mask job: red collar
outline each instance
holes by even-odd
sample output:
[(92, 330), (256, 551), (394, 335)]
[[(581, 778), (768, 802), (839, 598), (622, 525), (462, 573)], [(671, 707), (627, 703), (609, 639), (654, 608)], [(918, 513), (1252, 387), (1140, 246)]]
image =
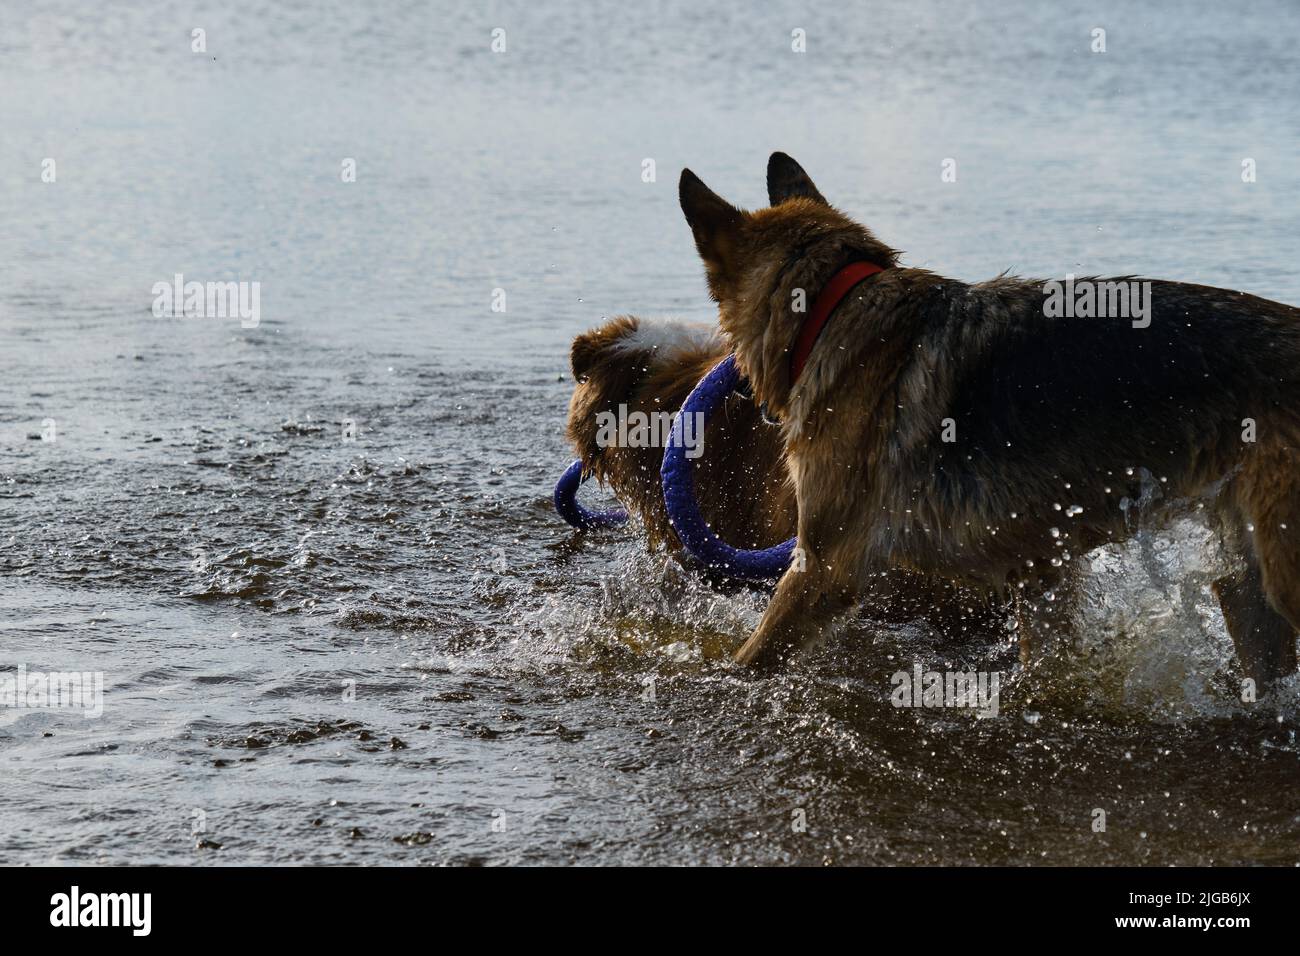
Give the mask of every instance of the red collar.
[(805, 319), (797, 336), (790, 361), (790, 384), (792, 388), (798, 379), (820, 334), (837, 307), (850, 291), (871, 275), (884, 271), (882, 267), (866, 261), (855, 261), (841, 268), (822, 289)]

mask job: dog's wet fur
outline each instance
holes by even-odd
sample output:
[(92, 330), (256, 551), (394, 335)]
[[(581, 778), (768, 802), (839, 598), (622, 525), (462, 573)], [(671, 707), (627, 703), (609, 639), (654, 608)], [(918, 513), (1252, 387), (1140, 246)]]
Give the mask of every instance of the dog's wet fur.
[[(876, 572), (901, 567), (1010, 595), (1021, 618), (1022, 655), (1067, 624), (1072, 561), (1090, 549), (1134, 533), (1139, 501), (1149, 519), (1174, 502), (1202, 502), (1240, 566), (1214, 586), (1246, 675), (1265, 685), (1295, 670), (1300, 611), (1300, 310), (1244, 293), (1178, 282), (1151, 280), (1149, 327), (1135, 328), (1129, 318), (1048, 318), (1044, 281), (1003, 276), (974, 285), (899, 264), (899, 253), (829, 204), (794, 159), (776, 152), (768, 169), (770, 207), (748, 213), (729, 204), (685, 169), (679, 197), (719, 309), (720, 327), (758, 401), (779, 417), (785, 465), (793, 485), (806, 568), (785, 573), (757, 630), (735, 655), (741, 664), (773, 666), (818, 637), (838, 614), (853, 605)], [(790, 381), (789, 353), (804, 317), (791, 308), (800, 289), (809, 303), (841, 266), (859, 259), (885, 267), (842, 300), (797, 382)], [(955, 442), (941, 441), (946, 418), (955, 422)], [(1254, 420), (1255, 442), (1245, 440), (1246, 419)]]

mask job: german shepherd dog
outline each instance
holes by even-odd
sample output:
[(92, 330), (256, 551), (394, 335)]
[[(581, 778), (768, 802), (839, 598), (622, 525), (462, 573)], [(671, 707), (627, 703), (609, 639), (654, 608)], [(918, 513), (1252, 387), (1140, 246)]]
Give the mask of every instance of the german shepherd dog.
[[(1063, 316), (1050, 282), (1004, 276), (974, 285), (899, 264), (899, 253), (829, 204), (794, 159), (776, 152), (767, 166), (770, 207), (750, 212), (732, 206), (684, 169), (678, 191), (726, 335), (757, 400), (780, 419), (786, 466), (794, 484), (804, 569), (785, 573), (759, 626), (735, 655), (741, 664), (772, 667), (820, 636), (880, 568), (902, 567), (1010, 593), (1020, 613), (1045, 622), (1041, 634), (1066, 628), (1070, 558), (1134, 534), (1135, 501), (1155, 515), (1180, 502), (1201, 502), (1239, 563), (1214, 585), (1241, 665), (1262, 686), (1295, 670), (1300, 593), (1300, 310), (1243, 293), (1171, 281), (1149, 281), (1146, 318)], [(790, 355), (807, 315), (797, 311), (852, 263), (875, 271), (841, 298), (796, 377)], [(1021, 654), (1027, 658), (1039, 638), (1022, 626)]]
[[(681, 548), (665, 508), (660, 477), (663, 446), (601, 444), (599, 422), (620, 412), (674, 415), (698, 381), (731, 350), (717, 328), (622, 315), (576, 337), (571, 348), (571, 366), (576, 386), (570, 402), (566, 431), (587, 472), (612, 489), (623, 504), (641, 518), (651, 545), (662, 544), (674, 552)], [(749, 549), (770, 547), (795, 535), (797, 514), (793, 489), (785, 470), (780, 430), (764, 422), (753, 399), (733, 393), (711, 418), (702, 436), (704, 453), (694, 463), (695, 492), (703, 516), (714, 532), (733, 546)], [(956, 583), (894, 568), (863, 581), (861, 592), (873, 620), (889, 623), (925, 621), (948, 637), (990, 634), (1005, 622), (1006, 612), (994, 596)]]

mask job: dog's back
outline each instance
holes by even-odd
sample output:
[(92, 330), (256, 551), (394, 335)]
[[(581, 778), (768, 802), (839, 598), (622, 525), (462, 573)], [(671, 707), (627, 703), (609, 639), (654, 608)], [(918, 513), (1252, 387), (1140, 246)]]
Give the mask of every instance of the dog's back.
[[(1300, 446), (1300, 310), (1245, 294), (1183, 283), (1150, 281), (1150, 314), (1138, 328), (1131, 317), (1045, 317), (1043, 281), (1001, 279), (975, 286), (945, 280), (888, 301), (901, 285), (883, 281), (837, 315), (837, 333), (849, 339), (865, 327), (881, 328), (884, 313), (909, 346), (892, 384), (906, 413), (897, 415), (878, 453), (897, 477), (879, 491), (891, 519), (885, 544), (923, 563), (974, 563), (992, 575), (1028, 559), (1049, 558), (1064, 546), (1077, 553), (1127, 533), (1143, 503), (1231, 492), (1249, 484), (1263, 462)], [(852, 403), (850, 382), (817, 399), (827, 405)], [(1271, 468), (1274, 488), (1286, 484), (1290, 470)]]

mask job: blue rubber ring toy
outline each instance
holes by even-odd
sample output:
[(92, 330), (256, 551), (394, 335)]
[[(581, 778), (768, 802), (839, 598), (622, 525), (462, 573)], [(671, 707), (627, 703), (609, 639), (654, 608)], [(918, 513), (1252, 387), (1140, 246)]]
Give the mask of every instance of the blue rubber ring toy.
[(628, 513), (620, 508), (601, 511), (590, 511), (577, 502), (576, 497), (578, 489), (588, 476), (583, 473), (583, 464), (581, 460), (576, 460), (566, 470), (556, 486), (553, 498), (555, 510), (568, 524), (581, 530), (618, 525), (627, 521)]
[(715, 366), (690, 393), (674, 421), (670, 439), (660, 468), (665, 504), (671, 523), (687, 552), (710, 568), (722, 571), (733, 577), (754, 580), (778, 579), (789, 567), (797, 539), (793, 538), (770, 548), (759, 550), (740, 550), (726, 544), (711, 531), (700, 512), (695, 498), (692, 461), (686, 457), (682, 439), (682, 423), (686, 414), (703, 413), (704, 423), (741, 381), (733, 357), (729, 355)]

